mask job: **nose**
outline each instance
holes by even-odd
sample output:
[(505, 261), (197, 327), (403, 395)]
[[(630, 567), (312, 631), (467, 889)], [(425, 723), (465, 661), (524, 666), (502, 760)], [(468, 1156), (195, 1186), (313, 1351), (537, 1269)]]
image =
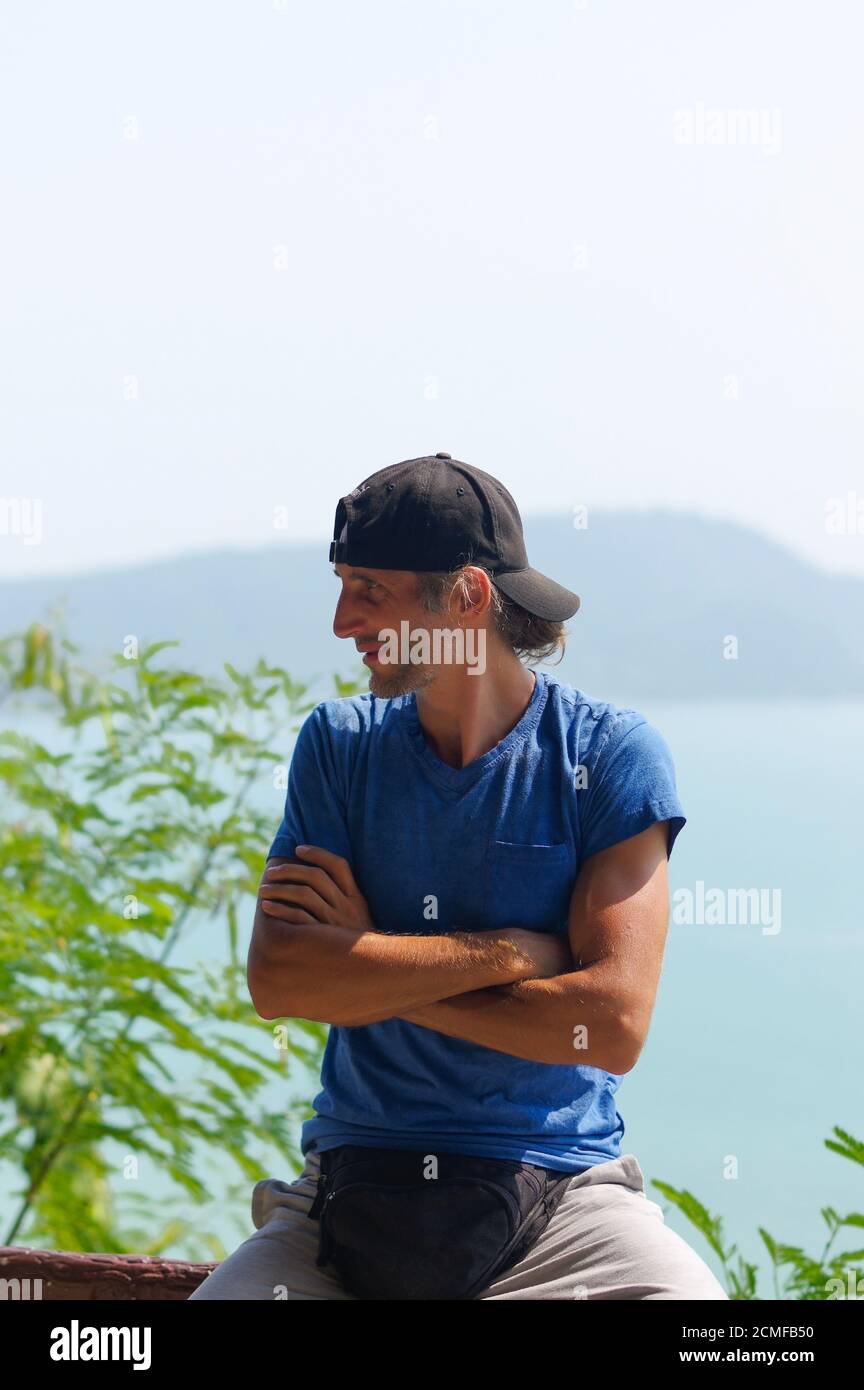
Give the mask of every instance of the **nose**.
[(351, 594), (343, 587), (336, 606), (333, 624), (333, 633), (340, 638), (346, 638), (358, 635), (363, 631), (363, 622), (359, 604), (356, 596)]

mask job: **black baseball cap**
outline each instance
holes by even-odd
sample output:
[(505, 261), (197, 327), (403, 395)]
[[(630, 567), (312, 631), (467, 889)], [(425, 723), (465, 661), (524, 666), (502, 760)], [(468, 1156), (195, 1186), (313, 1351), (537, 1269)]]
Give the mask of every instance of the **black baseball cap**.
[(372, 474), (338, 502), (329, 561), (370, 568), (421, 571), (451, 571), (469, 563), (484, 567), (504, 594), (534, 615), (553, 621), (563, 621), (579, 610), (580, 597), (528, 565), (520, 514), (512, 495), (497, 479), (479, 469), (453, 459), (448, 452), (402, 461)]

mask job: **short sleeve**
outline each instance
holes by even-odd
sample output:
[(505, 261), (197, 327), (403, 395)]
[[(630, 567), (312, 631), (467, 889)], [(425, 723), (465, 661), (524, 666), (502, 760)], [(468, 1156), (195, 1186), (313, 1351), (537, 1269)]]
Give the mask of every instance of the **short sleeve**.
[(268, 857), (293, 857), (297, 844), (309, 844), (326, 849), (351, 861), (351, 846), (346, 817), (345, 797), (339, 774), (339, 763), (333, 755), (332, 734), (326, 719), (326, 701), (309, 714), (298, 732), (288, 771), (287, 789), (282, 822), (268, 852)]
[(667, 857), (671, 855), (673, 845), (686, 820), (677, 790), (674, 766), (670, 750), (660, 732), (642, 718), (636, 725), (620, 719), (602, 745), (593, 768), (589, 763), (583, 802), (580, 809), (581, 855), (583, 859), (640, 833), (656, 822), (668, 821)]

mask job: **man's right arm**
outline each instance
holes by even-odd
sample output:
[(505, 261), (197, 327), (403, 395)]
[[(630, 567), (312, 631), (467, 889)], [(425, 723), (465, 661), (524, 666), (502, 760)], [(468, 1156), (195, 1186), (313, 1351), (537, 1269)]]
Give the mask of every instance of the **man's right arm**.
[[(329, 925), (323, 922), (293, 923), (277, 920), (263, 912), (258, 901), (247, 963), (247, 980), (253, 1003), (261, 1018), (297, 1017), (344, 1026), (358, 1025), (375, 1017), (397, 1017), (401, 1012), (462, 993), (556, 974), (573, 967), (566, 943), (557, 938), (516, 928), (481, 932), (456, 932), (443, 935), (401, 935)], [(294, 861), (275, 857), (268, 860), (268, 866)]]

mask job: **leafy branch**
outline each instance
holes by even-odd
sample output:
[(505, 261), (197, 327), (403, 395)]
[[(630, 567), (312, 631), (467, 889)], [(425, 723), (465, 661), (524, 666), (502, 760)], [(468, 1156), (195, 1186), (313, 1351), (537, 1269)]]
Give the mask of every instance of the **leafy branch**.
[[(819, 1256), (809, 1256), (801, 1248), (776, 1241), (763, 1226), (757, 1228), (771, 1261), (774, 1298), (792, 1300), (823, 1300), (864, 1295), (864, 1248), (831, 1253), (831, 1248), (843, 1227), (864, 1228), (864, 1215), (855, 1211), (842, 1217), (831, 1207), (823, 1207), (821, 1213), (829, 1232)], [(730, 1264), (738, 1246), (725, 1247), (720, 1216), (713, 1216), (687, 1189), (677, 1189), (662, 1181), (652, 1180), (654, 1186), (676, 1206), (705, 1239), (722, 1264), (728, 1293), (731, 1300), (756, 1300), (757, 1266), (744, 1260), (739, 1252), (736, 1266)], [(827, 1148), (858, 1164), (864, 1164), (864, 1144), (836, 1125), (832, 1130), (836, 1138), (823, 1141)], [(781, 1287), (779, 1274), (788, 1271)]]
[[(246, 674), (225, 663), (225, 681), (156, 662), (171, 641), (115, 655), (110, 678), (73, 664), (74, 646), (38, 623), (0, 642), (0, 701), (21, 700), (50, 727), (42, 742), (13, 728), (0, 733), (0, 778), (8, 811), (0, 835), (0, 1159), (21, 1166), (26, 1182), (4, 1243), (24, 1236), (66, 1249), (123, 1250), (105, 1145), (121, 1145), (133, 1174), (146, 1157), (198, 1203), (210, 1195), (196, 1172), (196, 1154), (216, 1150), (230, 1155), (246, 1179), (265, 1175), (250, 1153), (255, 1139), (293, 1153), (288, 1124), (309, 1110), (257, 1114), (252, 1102), (268, 1077), (284, 1075), (288, 1060), (317, 1071), (327, 1031), (323, 1025), (294, 1019), (275, 1058), (272, 1031), (251, 1008), (238, 941), (241, 911), (251, 918), (264, 858), (284, 796), (286, 742), (314, 703), (286, 671), (260, 662)], [(201, 920), (226, 923), (226, 957), (217, 968), (177, 966), (176, 950)], [(193, 1088), (176, 1085), (171, 1053), (200, 1058), (202, 1070)], [(173, 1221), (148, 1244), (160, 1247), (184, 1227)], [(358, 688), (337, 680), (340, 695)]]

